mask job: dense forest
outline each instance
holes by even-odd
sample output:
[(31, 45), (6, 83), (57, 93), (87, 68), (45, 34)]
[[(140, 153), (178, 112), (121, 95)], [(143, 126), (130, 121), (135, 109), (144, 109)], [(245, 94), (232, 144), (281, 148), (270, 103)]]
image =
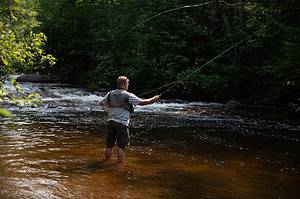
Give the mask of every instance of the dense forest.
[[(167, 97), (194, 100), (224, 101), (230, 99), (236, 99), (250, 104), (274, 97), (280, 99), (280, 103), (296, 103), (300, 92), (300, 34), (299, 1), (295, 0), (282, 1), (278, 0), (243, 0), (211, 1), (185, 0), (45, 0), (0, 0), (0, 35), (0, 56), (1, 74), (10, 73), (31, 73), (36, 72), (59, 75), (64, 81), (74, 83), (86, 85), (95, 90), (114, 88), (116, 77), (121, 74), (126, 75), (131, 79), (130, 89), (138, 94), (175, 81), (180, 82), (167, 93)], [(186, 78), (192, 72), (242, 40), (244, 41), (196, 72)]]

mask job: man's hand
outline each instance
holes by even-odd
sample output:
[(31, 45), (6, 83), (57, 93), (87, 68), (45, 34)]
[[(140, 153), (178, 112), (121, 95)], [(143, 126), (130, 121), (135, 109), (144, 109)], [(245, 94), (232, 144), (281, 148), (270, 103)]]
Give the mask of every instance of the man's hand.
[(155, 95), (152, 99), (153, 102), (155, 102), (159, 100), (160, 99), (160, 95)]
[(99, 103), (100, 106), (103, 106), (103, 104), (101, 100)]
[(108, 108), (108, 104), (103, 102), (104, 101), (100, 101), (99, 105), (103, 108), (106, 109)]

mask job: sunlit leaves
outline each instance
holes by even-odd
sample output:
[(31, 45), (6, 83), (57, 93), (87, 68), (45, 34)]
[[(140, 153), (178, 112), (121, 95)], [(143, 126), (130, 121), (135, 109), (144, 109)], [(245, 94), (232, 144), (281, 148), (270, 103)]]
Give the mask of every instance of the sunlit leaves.
[(11, 117), (12, 116), (11, 112), (6, 109), (0, 108), (0, 117)]
[[(2, 65), (7, 72), (11, 72), (17, 69), (20, 71), (28, 71), (34, 66), (40, 65), (49, 66), (55, 64), (55, 59), (53, 56), (45, 54), (43, 50), (44, 44), (47, 40), (46, 36), (42, 33), (35, 33), (31, 30), (39, 25), (38, 21), (36, 19), (37, 13), (35, 10), (35, 6), (36, 2), (34, 0), (26, 1), (18, 1), (9, 0), (2, 2), (1, 0), (0, 5), (0, 66)], [(16, 67), (16, 65), (22, 66), (24, 67)]]
[[(10, 84), (6, 84), (4, 85), (1, 81), (0, 86), (0, 104), (10, 105), (23, 107), (24, 106), (35, 107), (39, 106), (42, 102), (41, 97), (38, 93), (31, 93), (25, 92), (17, 82), (16, 80), (12, 80)], [(3, 116), (8, 116), (10, 115), (9, 111), (5, 109), (1, 109), (0, 112), (0, 117)]]

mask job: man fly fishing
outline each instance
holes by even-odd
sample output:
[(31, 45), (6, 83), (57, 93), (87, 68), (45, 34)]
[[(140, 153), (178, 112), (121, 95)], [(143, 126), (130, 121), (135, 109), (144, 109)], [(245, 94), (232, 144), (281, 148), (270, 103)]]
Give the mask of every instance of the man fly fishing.
[(118, 163), (123, 163), (125, 156), (125, 147), (129, 144), (130, 138), (128, 126), (130, 121), (130, 114), (133, 113), (133, 105), (139, 105), (143, 106), (146, 105), (151, 104), (159, 100), (159, 95), (155, 95), (154, 97), (146, 99), (142, 99), (138, 97), (132, 93), (128, 92), (129, 83), (129, 79), (124, 76), (119, 76), (117, 79), (117, 89), (112, 91), (108, 92), (102, 100), (101, 99), (100, 105), (104, 107), (108, 107), (107, 130), (106, 135), (106, 139), (105, 160), (111, 159), (113, 147), (117, 144), (118, 148), (118, 152), (117, 156), (118, 160)]

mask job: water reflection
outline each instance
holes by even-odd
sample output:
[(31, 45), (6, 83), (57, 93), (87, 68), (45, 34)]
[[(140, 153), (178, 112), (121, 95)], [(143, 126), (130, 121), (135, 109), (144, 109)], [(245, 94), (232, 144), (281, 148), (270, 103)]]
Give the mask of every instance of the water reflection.
[(294, 139), (284, 139), (291, 136), (291, 132), (275, 132), (282, 137), (260, 136), (268, 132), (253, 132), (248, 134), (235, 130), (226, 129), (188, 128), (154, 128), (149, 130), (137, 128), (131, 130), (132, 136), (132, 144), (127, 154), (127, 162), (122, 169), (116, 163), (116, 156), (109, 162), (102, 162), (104, 148), (103, 141), (105, 126), (40, 123), (30, 124), (2, 123), (0, 129), (1, 133), (0, 142), (0, 198), (253, 198), (293, 198), (300, 193), (297, 188), (300, 182), (299, 177), (299, 141)]

